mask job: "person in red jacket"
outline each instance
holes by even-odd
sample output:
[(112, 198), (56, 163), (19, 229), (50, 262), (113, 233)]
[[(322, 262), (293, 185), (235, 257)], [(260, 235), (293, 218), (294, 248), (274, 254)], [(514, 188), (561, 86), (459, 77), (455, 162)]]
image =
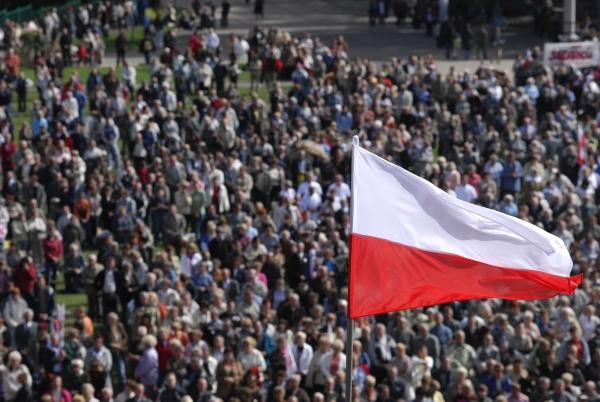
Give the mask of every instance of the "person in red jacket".
[(15, 78), (19, 75), (20, 71), (20, 65), (21, 61), (19, 56), (17, 52), (13, 49), (9, 49), (9, 50), (4, 62), (7, 68), (10, 75)]
[(15, 144), (12, 138), (8, 134), (5, 138), (5, 142), (0, 146), (0, 158), (2, 162), (2, 167), (3, 171), (10, 171), (14, 170), (16, 165), (13, 159), (13, 155), (16, 153), (17, 149)]
[(201, 50), (203, 46), (202, 41), (196, 30), (194, 30), (190, 37), (188, 41), (188, 48), (194, 56)]
[(171, 348), (170, 343), (168, 337), (168, 332), (165, 328), (161, 328), (158, 332), (158, 342), (156, 346), (156, 350), (158, 354), (159, 370), (159, 374), (160, 378), (164, 378), (167, 372), (168, 367), (168, 363), (170, 359), (171, 355)]
[(26, 301), (31, 305), (35, 284), (35, 280), (37, 276), (37, 271), (34, 263), (31, 257), (28, 256), (23, 258), (19, 264), (14, 272), (13, 277), (14, 282), (21, 292)]
[(56, 273), (64, 253), (62, 240), (55, 229), (55, 226), (53, 222), (48, 222), (48, 236), (44, 240), (43, 245), (45, 260), (45, 278), (48, 283), (54, 283), (56, 279)]

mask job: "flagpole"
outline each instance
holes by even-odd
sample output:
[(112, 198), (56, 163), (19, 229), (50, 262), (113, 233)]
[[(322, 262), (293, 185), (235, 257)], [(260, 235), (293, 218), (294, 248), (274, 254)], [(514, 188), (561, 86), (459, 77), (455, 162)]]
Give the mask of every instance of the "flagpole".
[[(349, 276), (348, 285), (348, 316), (346, 334), (346, 377), (345, 386), (346, 402), (352, 402), (352, 377), (353, 355), (353, 341), (354, 323), (350, 316), (350, 262), (349, 260), (348, 271), (348, 278)], [(352, 189), (350, 207), (350, 222), (351, 232), (352, 234), (353, 216), (353, 193), (354, 189), (353, 178), (353, 170), (351, 167), (351, 185)], [(351, 165), (353, 165), (354, 153), (354, 147), (359, 147), (359, 137), (355, 134), (352, 139), (352, 148)]]
[(352, 402), (352, 373), (353, 351), (353, 335), (354, 323), (352, 319), (348, 318), (346, 334), (346, 386), (346, 402)]

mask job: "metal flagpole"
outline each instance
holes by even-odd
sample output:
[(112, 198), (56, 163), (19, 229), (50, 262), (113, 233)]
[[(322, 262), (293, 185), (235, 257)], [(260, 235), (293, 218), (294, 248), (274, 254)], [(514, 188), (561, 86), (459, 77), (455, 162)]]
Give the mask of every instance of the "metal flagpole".
[[(348, 283), (348, 316), (346, 334), (346, 378), (345, 384), (346, 402), (352, 402), (352, 382), (353, 360), (353, 339), (354, 323), (350, 316), (350, 262), (349, 260), (348, 271), (349, 278)], [(354, 190), (353, 175), (353, 169), (351, 168), (351, 189), (350, 220), (351, 232), (352, 234), (353, 216), (353, 194)], [(354, 148), (359, 146), (359, 139), (356, 134), (352, 139), (352, 161), (351, 165), (353, 165), (354, 159)]]
[(346, 402), (352, 402), (352, 371), (353, 349), (353, 336), (354, 322), (349, 317), (348, 320), (346, 334), (346, 380)]

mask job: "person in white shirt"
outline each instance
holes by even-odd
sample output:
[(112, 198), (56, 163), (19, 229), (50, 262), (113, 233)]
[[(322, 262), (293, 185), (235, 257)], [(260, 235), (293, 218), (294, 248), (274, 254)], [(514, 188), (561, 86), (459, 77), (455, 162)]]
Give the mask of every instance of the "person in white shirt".
[(216, 53), (220, 45), (220, 39), (218, 35), (215, 31), (214, 28), (210, 28), (205, 37), (205, 41), (207, 49), (208, 50), (212, 53)]
[(341, 200), (345, 199), (349, 199), (351, 195), (351, 191), (349, 185), (344, 182), (342, 175), (339, 174), (335, 176), (335, 182), (329, 186), (328, 193), (334, 191), (337, 198)]
[(416, 387), (421, 385), (421, 380), (425, 377), (430, 376), (434, 365), (434, 361), (432, 357), (428, 355), (427, 345), (422, 345), (417, 352), (417, 354), (412, 357), (410, 375), (412, 385)]
[(309, 172), (305, 181), (300, 184), (298, 188), (297, 193), (301, 199), (308, 195), (310, 187), (313, 187), (315, 191), (318, 195), (322, 195), (322, 188), (319, 182), (315, 178), (313, 173)]
[(161, 282), (161, 287), (158, 293), (158, 298), (161, 303), (167, 306), (173, 306), (179, 303), (180, 298), (179, 294), (176, 290), (171, 287), (171, 282), (167, 279), (163, 279)]
[(164, 101), (164, 105), (165, 109), (169, 112), (175, 112), (177, 109), (177, 98), (175, 92), (170, 88), (169, 83), (165, 81), (163, 84), (163, 86), (165, 89)]
[(89, 145), (86, 150), (84, 154), (84, 159), (86, 163), (90, 163), (94, 161), (99, 160), (103, 155), (104, 154), (101, 148), (97, 146), (97, 144), (95, 140), (91, 140)]
[(68, 91), (66, 95), (64, 100), (60, 103), (66, 118), (68, 122), (77, 119), (79, 116), (79, 104), (77, 100), (73, 95), (71, 91)]
[(43, 90), (42, 95), (45, 105), (48, 111), (49, 115), (53, 115), (55, 102), (58, 102), (60, 95), (60, 90), (56, 86), (53, 81), (49, 81), (47, 87)]
[(136, 84), (136, 80), (137, 72), (135, 67), (131, 66), (126, 62), (128, 61), (124, 61), (122, 66), (121, 69), (121, 76), (122, 80), (126, 83), (130, 90), (131, 91), (135, 88)]
[(177, 145), (176, 148), (178, 149), (182, 140), (180, 134), (180, 129), (173, 112), (170, 112), (166, 122), (163, 125), (163, 132), (167, 138)]
[(235, 36), (234, 39), (234, 46), (233, 46), (236, 62), (238, 65), (245, 66), (248, 62), (248, 52), (250, 48), (249, 44), (244, 38)]
[(181, 272), (186, 278), (190, 278), (195, 269), (202, 260), (201, 254), (199, 253), (195, 244), (190, 244), (187, 248), (186, 252), (181, 258), (180, 264), (181, 266)]
[(279, 196), (281, 198), (286, 199), (290, 201), (294, 201), (296, 197), (296, 191), (293, 186), (291, 180), (287, 180), (284, 188), (280, 191)]
[(296, 364), (296, 372), (305, 376), (308, 374), (309, 369), (311, 361), (313, 357), (313, 350), (312, 346), (306, 343), (306, 334), (300, 330), (296, 335), (295, 345), (290, 346), (292, 356), (294, 357)]
[(318, 213), (320, 208), (322, 204), (322, 200), (321, 196), (318, 192), (316, 186), (309, 186), (309, 192), (300, 202), (300, 207), (304, 210), (309, 212), (311, 220), (318, 221)]
[(201, 62), (198, 66), (197, 73), (193, 75), (196, 77), (196, 83), (199, 89), (210, 89), (212, 84), (213, 75), (213, 71), (209, 64), (205, 62)]
[(456, 187), (455, 192), (458, 199), (468, 202), (474, 202), (477, 198), (477, 192), (475, 188), (468, 182), (469, 179), (467, 175), (464, 175), (460, 185)]

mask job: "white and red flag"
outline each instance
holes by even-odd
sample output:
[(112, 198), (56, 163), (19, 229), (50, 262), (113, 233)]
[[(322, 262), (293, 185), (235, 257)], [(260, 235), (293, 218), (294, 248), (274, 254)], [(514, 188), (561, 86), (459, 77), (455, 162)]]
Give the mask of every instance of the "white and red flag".
[(581, 282), (582, 276), (570, 276), (573, 263), (564, 242), (557, 237), (530, 223), (493, 210), (458, 200), (427, 181), (359, 147), (356, 139), (353, 149), (352, 186), (352, 225), (349, 288), (349, 316), (353, 318), (461, 300), (491, 298), (518, 300), (544, 299), (560, 294), (571, 294)]

